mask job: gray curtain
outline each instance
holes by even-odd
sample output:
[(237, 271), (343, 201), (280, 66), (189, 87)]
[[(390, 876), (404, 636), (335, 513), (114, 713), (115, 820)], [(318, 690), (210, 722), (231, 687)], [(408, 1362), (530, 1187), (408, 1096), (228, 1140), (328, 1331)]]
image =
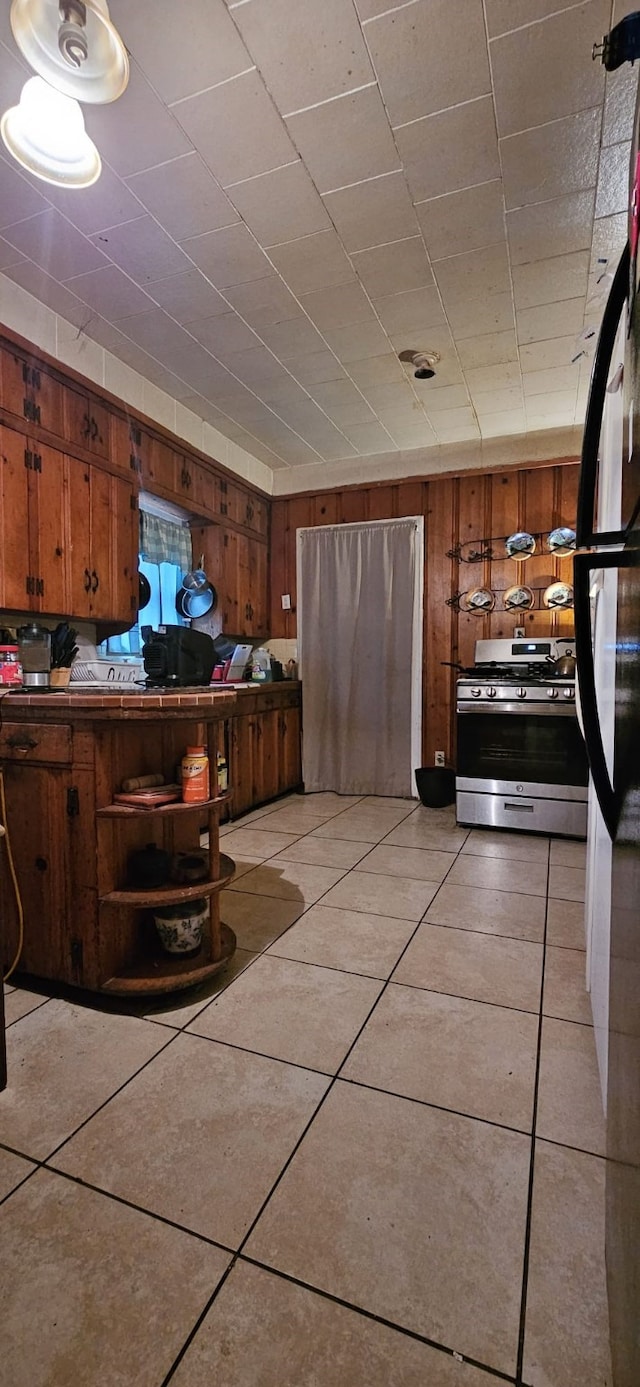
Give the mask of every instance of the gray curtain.
[(422, 600), (424, 564), (422, 516), (398, 520), (302, 529), (297, 534), (298, 649), (304, 708), (303, 777), (307, 792), (330, 790), (347, 794), (409, 796), (416, 794), (412, 770), (421, 763)]

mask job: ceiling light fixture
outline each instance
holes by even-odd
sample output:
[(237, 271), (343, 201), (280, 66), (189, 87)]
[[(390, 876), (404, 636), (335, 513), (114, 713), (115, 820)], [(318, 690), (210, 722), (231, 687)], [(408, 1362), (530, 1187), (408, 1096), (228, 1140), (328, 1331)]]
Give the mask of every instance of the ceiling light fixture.
[(30, 66), (52, 86), (68, 97), (92, 104), (102, 104), (114, 101), (124, 92), (129, 79), (129, 64), (126, 49), (110, 18), (106, 0), (13, 0), (10, 13), (11, 28), (17, 45)]
[(6, 111), (0, 122), (0, 133), (8, 150), (21, 166), (45, 182), (76, 189), (89, 186), (97, 180), (101, 171), (101, 160), (98, 150), (86, 133), (82, 111), (77, 101), (52, 88), (40, 76), (29, 78), (23, 87), (19, 104)]
[(399, 361), (404, 362), (410, 362), (414, 367), (414, 375), (416, 379), (423, 380), (432, 379), (436, 374), (435, 367), (440, 361), (440, 353), (433, 351), (424, 351), (412, 349), (406, 349), (399, 353)]

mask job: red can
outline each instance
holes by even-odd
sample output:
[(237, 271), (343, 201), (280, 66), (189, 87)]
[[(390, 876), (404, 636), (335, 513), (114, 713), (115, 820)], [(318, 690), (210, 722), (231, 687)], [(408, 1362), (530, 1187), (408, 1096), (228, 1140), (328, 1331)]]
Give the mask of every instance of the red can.
[(19, 658), (19, 646), (0, 646), (0, 685), (7, 686), (22, 686), (23, 678), (22, 668)]

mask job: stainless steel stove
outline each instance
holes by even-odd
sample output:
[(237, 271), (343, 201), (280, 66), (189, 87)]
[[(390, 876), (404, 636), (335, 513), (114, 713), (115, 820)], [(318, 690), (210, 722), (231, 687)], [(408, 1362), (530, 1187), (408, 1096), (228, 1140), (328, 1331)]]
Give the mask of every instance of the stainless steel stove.
[(458, 822), (476, 826), (499, 827), (577, 837), (586, 837), (588, 770), (586, 754), (576, 709), (575, 678), (557, 677), (550, 661), (576, 653), (574, 640), (539, 639), (477, 641), (474, 668), (462, 674), (457, 683), (457, 756), (456, 801)]

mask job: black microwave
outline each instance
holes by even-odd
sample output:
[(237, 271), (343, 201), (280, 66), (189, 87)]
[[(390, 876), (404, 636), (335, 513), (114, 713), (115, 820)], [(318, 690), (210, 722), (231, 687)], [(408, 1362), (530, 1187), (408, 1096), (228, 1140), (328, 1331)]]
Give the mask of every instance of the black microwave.
[(142, 653), (147, 685), (151, 687), (191, 687), (206, 686), (210, 685), (215, 659), (214, 642), (207, 633), (180, 626), (161, 625), (156, 632), (149, 626), (142, 626), (141, 631), (143, 642)]

